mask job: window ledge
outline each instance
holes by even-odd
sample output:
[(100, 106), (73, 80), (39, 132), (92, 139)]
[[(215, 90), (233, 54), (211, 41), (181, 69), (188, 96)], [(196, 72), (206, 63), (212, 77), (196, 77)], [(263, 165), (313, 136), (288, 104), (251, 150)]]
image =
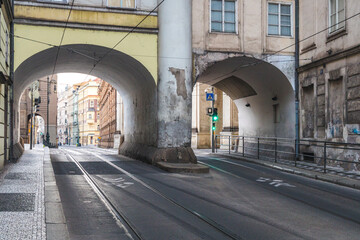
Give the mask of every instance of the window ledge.
[(312, 44), (302, 49), (301, 50), (301, 54), (303, 54), (312, 50), (316, 49), (317, 47), (315, 43), (312, 43)]
[(279, 35), (271, 35), (267, 34), (266, 37), (282, 38), (284, 38), (293, 39), (295, 37), (291, 36)]
[(212, 34), (217, 35), (215, 34), (224, 35), (237, 35), (237, 33), (235, 32), (209, 32), (209, 34)]
[(344, 30), (340, 30), (332, 33), (328, 36), (327, 35), (326, 43), (328, 43), (334, 40), (343, 36), (347, 35), (347, 33), (346, 29), (342, 29)]

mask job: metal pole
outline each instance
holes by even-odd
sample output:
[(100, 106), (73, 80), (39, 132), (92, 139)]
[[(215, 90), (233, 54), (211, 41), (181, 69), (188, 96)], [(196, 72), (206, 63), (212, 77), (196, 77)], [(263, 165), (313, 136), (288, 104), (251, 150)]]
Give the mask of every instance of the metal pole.
[(229, 136), (229, 153), (230, 155), (231, 147), (231, 136)]
[(31, 86), (31, 104), (30, 106), (31, 110), (30, 125), (30, 150), (32, 150), (32, 149), (33, 143), (32, 145), (33, 139), (33, 133), (32, 135), (33, 131), (33, 86)]
[[(14, 106), (14, 54), (14, 20), (13, 18), (10, 24), (10, 78), (11, 82), (10, 91), (10, 120), (9, 124), (10, 134), (10, 147), (9, 151), (10, 155), (10, 161), (15, 161), (14, 156), (13, 145), (14, 147), (14, 130), (16, 126), (14, 123), (15, 123), (14, 109), (13, 104)], [(14, 0), (12, 0), (11, 3), (11, 8), (12, 16), (14, 16)]]
[(245, 139), (243, 135), (242, 140), (242, 144), (243, 158), (245, 155)]
[[(215, 140), (214, 139), (215, 131), (213, 129), (213, 125), (214, 121), (212, 116), (211, 119), (212, 119), (211, 122), (211, 129), (212, 137), (211, 135), (212, 143), (212, 153), (216, 152), (215, 151), (215, 145), (214, 147), (215, 143), (214, 145)], [(215, 100), (214, 89), (212, 86), (212, 91), (214, 98), (213, 96), (212, 105), (212, 112), (214, 115), (214, 102)]]
[(295, 162), (295, 168), (297, 165), (297, 161), (299, 157), (298, 152), (299, 154), (299, 150), (298, 147), (299, 149), (298, 139), (295, 139), (295, 149), (297, 152), (296, 151)]
[(35, 121), (35, 117), (34, 106), (34, 100), (32, 103), (32, 110), (33, 108), (32, 112), (32, 116), (33, 120), (32, 118), (33, 125), (32, 128), (33, 140), (32, 143), (34, 148), (35, 145), (35, 135), (36, 137), (35, 132), (35, 123), (36, 125)]
[[(295, 0), (295, 115), (296, 113), (295, 132), (296, 139), (299, 143), (300, 138), (299, 119), (299, 82), (297, 69), (299, 68), (299, 0)], [(296, 160), (299, 156), (299, 147), (297, 143), (295, 146), (295, 158)]]
[(260, 157), (260, 139), (258, 136), (257, 150), (257, 152), (258, 150), (257, 155), (258, 160)]
[(275, 147), (274, 151), (275, 149), (275, 159), (274, 160), (276, 164), (277, 162), (277, 138), (275, 138), (275, 144), (274, 149)]
[(327, 156), (327, 151), (326, 146), (327, 148), (327, 144), (328, 143), (324, 142), (324, 173), (326, 173), (326, 165), (327, 157), (326, 154)]
[(50, 92), (49, 85), (49, 77), (47, 77), (47, 127), (46, 140), (46, 144), (48, 147), (50, 142), (49, 127), (49, 101), (50, 103), (49, 94), (49, 90)]
[(215, 136), (215, 151), (217, 154), (217, 136)]

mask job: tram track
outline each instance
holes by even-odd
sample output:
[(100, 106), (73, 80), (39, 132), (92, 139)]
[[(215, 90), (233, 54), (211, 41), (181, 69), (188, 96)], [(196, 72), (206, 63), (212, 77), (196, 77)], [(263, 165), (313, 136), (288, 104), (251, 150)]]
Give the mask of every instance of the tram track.
[[(221, 225), (215, 221), (198, 212), (193, 209), (187, 207), (167, 196), (155, 188), (146, 183), (129, 172), (118, 166), (113, 163), (107, 159), (103, 157), (98, 154), (91, 152), (85, 152), (92, 155), (116, 169), (147, 189), (164, 199), (168, 202), (191, 214), (193, 216), (194, 216), (221, 233), (230, 239), (242, 240), (242, 238), (225, 227)], [(93, 178), (80, 163), (79, 161), (74, 158), (73, 154), (69, 153), (71, 151), (63, 150), (66, 154), (76, 165), (80, 169), (84, 176), (86, 180), (92, 188), (97, 194), (107, 207), (112, 213), (121, 223), (129, 228), (129, 235), (131, 235), (133, 239), (138, 239), (140, 240), (145, 239), (140, 232), (136, 227), (123, 212), (116, 208), (115, 204), (113, 204), (111, 200), (107, 195), (96, 182)]]
[[(355, 219), (344, 215), (340, 212), (335, 212), (333, 209), (335, 208), (328, 208), (322, 207), (317, 204), (307, 201), (298, 197), (292, 196), (290, 193), (286, 192), (279, 191), (279, 189), (268, 187), (265, 185), (258, 185), (260, 186), (264, 189), (275, 193), (291, 199), (314, 208), (325, 212), (336, 216), (349, 221), (353, 222), (357, 224), (360, 224), (360, 220), (359, 219)], [(251, 183), (255, 183), (254, 182), (247, 178), (231, 172), (220, 168), (212, 164), (206, 163), (203, 161), (198, 161), (198, 162), (215, 170), (223, 173), (227, 175), (247, 181)], [(235, 165), (239, 167), (243, 167), (244, 166), (240, 164), (236, 164), (228, 161), (224, 161), (220, 159), (216, 159), (216, 161), (221, 162), (227, 164)], [(299, 182), (295, 183), (302, 186), (306, 188), (311, 189), (322, 192), (323, 190), (316, 188), (311, 187)], [(329, 194), (334, 195), (338, 197), (344, 198), (344, 196), (334, 193), (328, 191), (324, 191)], [(350, 198), (350, 200), (357, 201), (351, 198)], [(252, 169), (255, 170), (256, 172), (256, 169)], [(331, 209), (333, 210), (328, 210)]]

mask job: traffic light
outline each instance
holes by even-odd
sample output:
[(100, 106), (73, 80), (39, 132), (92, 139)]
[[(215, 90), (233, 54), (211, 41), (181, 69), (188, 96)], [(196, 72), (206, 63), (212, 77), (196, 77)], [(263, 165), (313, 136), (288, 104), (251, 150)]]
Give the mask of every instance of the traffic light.
[(213, 123), (212, 128), (213, 132), (214, 131), (216, 130), (216, 126), (215, 123)]
[(219, 118), (218, 117), (217, 108), (214, 108), (214, 113), (213, 111), (212, 119), (214, 122), (218, 121)]

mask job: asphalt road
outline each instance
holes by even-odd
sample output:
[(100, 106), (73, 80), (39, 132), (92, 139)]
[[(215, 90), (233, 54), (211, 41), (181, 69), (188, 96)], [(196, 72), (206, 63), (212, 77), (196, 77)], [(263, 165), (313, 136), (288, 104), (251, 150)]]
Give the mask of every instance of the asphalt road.
[(347, 239), (360, 239), (360, 191), (286, 173), (254, 164), (212, 155), (198, 155), (198, 160), (211, 168), (210, 174), (170, 174), (150, 165), (121, 156), (110, 150), (84, 147), (64, 147), (50, 152), (71, 239), (129, 239), (133, 238), (126, 224), (115, 220), (111, 214), (86, 181), (80, 170), (67, 154), (71, 155), (87, 171), (118, 211), (122, 213), (140, 234), (143, 239)]

